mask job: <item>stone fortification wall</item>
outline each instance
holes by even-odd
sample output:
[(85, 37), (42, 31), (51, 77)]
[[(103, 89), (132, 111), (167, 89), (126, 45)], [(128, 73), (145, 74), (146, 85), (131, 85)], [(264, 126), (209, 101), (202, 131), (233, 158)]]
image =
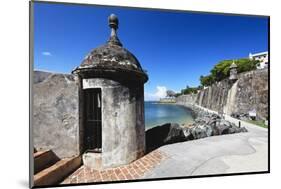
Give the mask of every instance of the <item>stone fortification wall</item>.
[(238, 77), (238, 81), (232, 82), (227, 79), (220, 82), (216, 83), (209, 87), (201, 90), (198, 94), (182, 95), (176, 98), (177, 103), (183, 105), (187, 106), (198, 105), (218, 112), (222, 112), (228, 115), (235, 114), (246, 114), (250, 111), (255, 110), (256, 111), (257, 119), (268, 119), (268, 97), (269, 93), (268, 88), (268, 72), (267, 68), (262, 70), (256, 70), (239, 74)]
[(78, 85), (73, 75), (67, 74), (56, 74), (38, 71), (33, 72), (34, 83), (33, 86), (33, 109), (32, 134), (34, 147), (42, 150), (49, 149), (53, 150), (58, 157), (62, 158), (74, 156), (79, 154), (79, 134), (78, 125), (79, 121), (78, 108), (79, 104), (78, 97)]

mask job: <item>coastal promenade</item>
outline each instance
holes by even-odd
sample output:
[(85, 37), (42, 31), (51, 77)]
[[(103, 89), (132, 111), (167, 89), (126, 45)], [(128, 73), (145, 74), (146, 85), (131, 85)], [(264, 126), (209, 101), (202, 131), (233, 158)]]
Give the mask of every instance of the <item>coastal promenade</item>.
[[(99, 171), (82, 166), (64, 180), (61, 184), (70, 184), (99, 182), (108, 182), (124, 180), (163, 178), (210, 175), (218, 174), (241, 173), (267, 171), (268, 169), (268, 130), (246, 122), (241, 121), (241, 126), (246, 127), (248, 132), (224, 135), (213, 136), (200, 139), (166, 145), (163, 146), (147, 154), (143, 157), (127, 165), (115, 168)], [(238, 125), (239, 120), (236, 119), (229, 116), (225, 116), (225, 119)], [(197, 107), (209, 112), (218, 113), (198, 106)]]
[[(163, 161), (156, 167), (152, 170), (146, 173), (142, 178), (156, 178), (175, 177), (219, 174), (240, 173), (253, 172), (268, 171), (268, 129), (264, 128), (242, 121), (241, 122), (241, 126), (245, 127), (249, 131), (245, 133), (239, 133), (226, 135), (214, 136), (201, 139), (178, 143), (163, 146), (157, 149), (159, 150), (167, 155), (167, 159)], [(230, 121), (238, 125), (239, 120), (233, 118), (229, 116), (225, 116), (225, 119)], [(205, 109), (210, 112), (213, 111)]]

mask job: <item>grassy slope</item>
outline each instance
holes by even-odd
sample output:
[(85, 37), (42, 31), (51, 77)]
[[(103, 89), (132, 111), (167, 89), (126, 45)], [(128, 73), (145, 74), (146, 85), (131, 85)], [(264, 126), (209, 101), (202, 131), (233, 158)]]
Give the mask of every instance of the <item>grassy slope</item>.
[(268, 126), (264, 124), (264, 121), (259, 120), (261, 121), (253, 120), (248, 120), (247, 122), (251, 123), (264, 128), (268, 128)]

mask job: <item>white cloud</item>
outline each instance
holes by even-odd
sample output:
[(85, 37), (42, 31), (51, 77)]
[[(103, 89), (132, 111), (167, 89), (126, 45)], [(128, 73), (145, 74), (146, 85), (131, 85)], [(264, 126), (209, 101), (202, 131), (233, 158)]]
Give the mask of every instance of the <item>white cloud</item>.
[(42, 55), (47, 56), (52, 56), (52, 54), (50, 52), (46, 51), (42, 52)]
[(154, 93), (145, 93), (145, 100), (148, 101), (156, 101), (160, 99), (161, 98), (162, 98), (166, 97), (166, 93), (167, 89), (165, 86), (157, 86), (156, 88), (156, 92)]

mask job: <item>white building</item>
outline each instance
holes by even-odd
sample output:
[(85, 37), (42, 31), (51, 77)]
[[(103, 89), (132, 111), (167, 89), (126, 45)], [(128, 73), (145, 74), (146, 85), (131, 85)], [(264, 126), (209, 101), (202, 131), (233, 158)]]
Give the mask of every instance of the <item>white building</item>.
[(253, 60), (257, 60), (261, 62), (257, 65), (257, 69), (263, 69), (268, 67), (268, 51), (264, 51), (266, 52), (262, 52), (254, 54), (249, 53), (249, 59)]

